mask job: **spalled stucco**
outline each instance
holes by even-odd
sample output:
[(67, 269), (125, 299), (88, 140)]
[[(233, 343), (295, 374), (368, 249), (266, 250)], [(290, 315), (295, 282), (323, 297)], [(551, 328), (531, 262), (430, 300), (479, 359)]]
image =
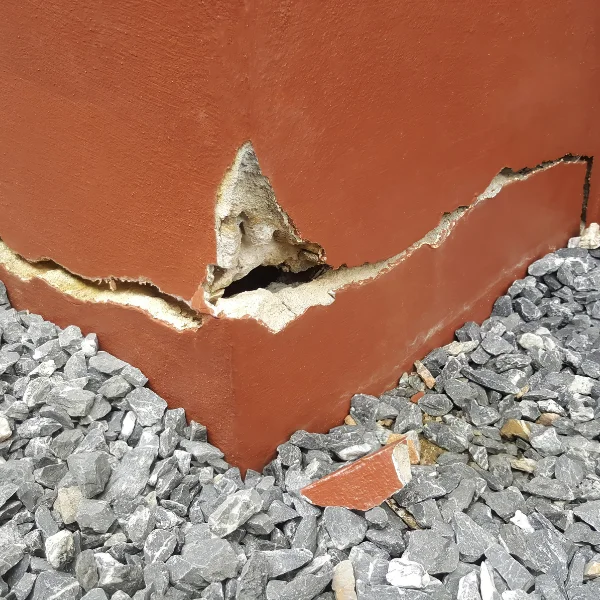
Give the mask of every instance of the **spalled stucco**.
[(227, 172), (218, 189), (215, 211), (216, 263), (208, 265), (206, 279), (201, 286), (206, 303), (215, 303), (231, 283), (241, 279), (258, 266), (275, 266), (284, 271), (297, 273), (323, 263), (324, 253), (321, 247), (300, 237), (289, 217), (278, 204), (268, 179), (262, 173), (251, 142), (245, 142), (238, 151), (233, 164)]
[(451, 213), (444, 213), (436, 227), (408, 248), (387, 259), (376, 263), (328, 270), (318, 277), (306, 283), (291, 284), (273, 283), (267, 287), (241, 293), (228, 298), (207, 299), (207, 306), (213, 315), (224, 318), (253, 318), (272, 332), (277, 333), (312, 307), (330, 305), (335, 301), (336, 293), (347, 286), (363, 285), (410, 257), (416, 250), (425, 245), (438, 249), (449, 236), (458, 221), (466, 217), (470, 211), (480, 203), (496, 197), (505, 186), (519, 182), (562, 163), (570, 164), (583, 163), (587, 165), (591, 159), (569, 155), (555, 160), (546, 161), (535, 167), (521, 169), (515, 172), (509, 169), (502, 169), (492, 180), (483, 192), (468, 206), (460, 206)]
[(0, 154), (0, 237), (14, 250), (29, 259), (49, 258), (85, 278), (149, 281), (163, 292), (190, 302), (205, 279), (207, 266), (218, 264), (213, 212), (219, 188), (240, 146), (250, 139), (282, 210), (292, 217), (297, 236), (326, 248), (327, 263), (334, 268), (380, 262), (411, 246), (437, 225), (442, 214), (472, 203), (502, 165), (516, 169), (568, 153), (598, 155), (600, 120), (597, 109), (599, 44), (594, 27), (600, 8), (595, 1), (557, 0), (525, 6), (517, 0), (488, 4), (465, 0), (441, 7), (437, 0), (326, 3), (310, 0), (301, 3), (231, 2), (216, 11), (211, 3), (186, 0), (174, 3), (132, 0), (102, 5), (55, 0), (23, 3), (7, 0), (0, 24), (0, 144), (7, 150)]

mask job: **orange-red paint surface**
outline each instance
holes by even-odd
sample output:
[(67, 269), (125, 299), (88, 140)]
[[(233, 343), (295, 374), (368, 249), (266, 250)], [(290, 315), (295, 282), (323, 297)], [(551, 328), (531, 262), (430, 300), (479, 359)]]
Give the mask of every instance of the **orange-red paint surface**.
[[(152, 280), (162, 291), (190, 300), (215, 257), (213, 209), (218, 186), (241, 143), (251, 139), (279, 200), (305, 238), (323, 245), (333, 266), (363, 264), (396, 255), (438, 223), (441, 213), (471, 202), (503, 166), (518, 169), (570, 153), (594, 155), (600, 146), (599, 3), (594, 0), (551, 0), (536, 3), (421, 0), (416, 2), (386, 0), (329, 2), (310, 0), (207, 2), (203, 0), (91, 2), (60, 0), (4, 0), (0, 24), (0, 237), (28, 258), (49, 257), (81, 276)], [(590, 214), (600, 218), (597, 188), (592, 186)]]
[(584, 164), (562, 164), (504, 188), (497, 197), (481, 203), (460, 220), (446, 241), (436, 250), (424, 245), (393, 269), (366, 283), (339, 291), (332, 306), (312, 308), (277, 335), (251, 320), (218, 320), (210, 318), (198, 332), (177, 332), (132, 308), (78, 303), (38, 282), (23, 283), (0, 269), (0, 279), (4, 279), (14, 306), (37, 312), (63, 326), (76, 322), (85, 331), (97, 331), (103, 348), (143, 369), (153, 388), (173, 406), (185, 406), (188, 416), (208, 425), (210, 440), (221, 447), (229, 461), (244, 468), (260, 469), (273, 455), (276, 447), (298, 428), (321, 432), (341, 423), (348, 411), (350, 398), (356, 392), (379, 393), (394, 385), (403, 371), (434, 347), (451, 341), (453, 330), (468, 320), (482, 320), (488, 316), (495, 298), (517, 277), (524, 276), (528, 264), (578, 233)]

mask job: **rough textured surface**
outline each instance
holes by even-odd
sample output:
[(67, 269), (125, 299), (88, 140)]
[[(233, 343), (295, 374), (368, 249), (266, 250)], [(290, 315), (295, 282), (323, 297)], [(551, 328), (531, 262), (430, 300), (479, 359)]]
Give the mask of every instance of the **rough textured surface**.
[[(347, 421), (325, 434), (296, 431), (261, 474), (250, 469), (243, 478), (206, 439), (206, 429), (179, 410), (166, 410), (160, 398), (143, 386), (146, 379), (125, 363), (99, 349), (94, 337), (71, 329), (67, 332), (37, 316), (12, 309), (6, 301), (0, 308), (0, 360), (9, 363), (0, 378), (3, 394), (0, 409), (11, 435), (0, 444), (0, 590), (12, 600), (40, 599), (137, 600), (161, 596), (178, 600), (362, 599), (433, 600), (586, 600), (599, 597), (600, 480), (596, 465), (600, 456), (600, 325), (600, 249), (580, 249), (574, 243), (530, 267), (539, 274), (515, 281), (506, 293), (511, 302), (496, 302), (492, 316), (480, 325), (469, 321), (456, 332), (456, 342), (433, 350), (420, 362), (418, 372), (403, 374), (396, 388), (378, 397), (356, 394)], [(334, 505), (323, 509), (307, 502), (301, 490), (320, 479), (351, 485), (356, 466), (392, 454), (400, 447), (412, 479), (379, 506), (365, 512)], [(411, 406), (420, 412), (407, 438), (421, 440), (420, 464), (409, 465), (407, 446), (393, 436), (408, 423), (402, 412)], [(79, 410), (54, 402), (66, 388), (88, 391), (95, 397), (92, 405), (80, 405), (80, 396), (69, 396)], [(523, 318), (517, 299), (530, 299), (539, 313), (536, 319)], [(441, 395), (450, 398), (453, 406), (441, 416), (423, 411), (439, 412)], [(66, 366), (77, 353), (83, 357), (76, 370)], [(122, 376), (134, 390), (113, 383)], [(378, 474), (387, 477), (384, 463)]]

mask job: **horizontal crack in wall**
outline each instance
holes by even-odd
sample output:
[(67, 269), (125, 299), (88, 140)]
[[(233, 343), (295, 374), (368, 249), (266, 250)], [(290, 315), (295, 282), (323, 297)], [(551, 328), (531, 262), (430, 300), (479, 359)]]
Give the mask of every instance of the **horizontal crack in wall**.
[(243, 292), (231, 297), (217, 299), (212, 301), (207, 297), (207, 305), (215, 316), (237, 319), (244, 318), (253, 318), (276, 334), (313, 306), (324, 306), (332, 304), (338, 291), (349, 286), (361, 285), (385, 273), (406, 259), (419, 248), (425, 245), (437, 248), (446, 240), (457, 223), (478, 204), (494, 197), (507, 185), (524, 180), (533, 175), (562, 163), (586, 162), (590, 165), (591, 159), (587, 157), (567, 155), (558, 159), (545, 162), (535, 167), (516, 171), (506, 168), (494, 177), (486, 189), (468, 206), (459, 207), (451, 213), (445, 213), (436, 227), (407, 249), (392, 257), (378, 262), (349, 268), (344, 266), (326, 271), (318, 277), (308, 282), (289, 285), (274, 283), (264, 288)]
[[(141, 283), (123, 282), (113, 279), (104, 284), (90, 281), (69, 272), (64, 268), (50, 261), (30, 262), (11, 250), (4, 242), (0, 240), (0, 265), (8, 272), (23, 281), (35, 279), (43, 281), (54, 289), (79, 301), (89, 303), (106, 303), (138, 309), (146, 313), (152, 318), (180, 331), (199, 329), (202, 325), (202, 317), (182, 302), (161, 293), (152, 286)], [(119, 281), (119, 285), (115, 285), (115, 281)]]

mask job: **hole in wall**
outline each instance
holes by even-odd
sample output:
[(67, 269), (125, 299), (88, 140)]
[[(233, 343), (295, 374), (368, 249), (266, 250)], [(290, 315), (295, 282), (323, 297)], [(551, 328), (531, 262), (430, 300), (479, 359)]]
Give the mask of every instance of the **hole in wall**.
[(292, 285), (306, 283), (315, 279), (332, 268), (328, 265), (317, 265), (297, 273), (286, 271), (276, 266), (259, 266), (250, 271), (247, 275), (233, 282), (225, 288), (222, 298), (229, 298), (243, 292), (251, 291), (267, 287), (272, 284), (278, 283), (284, 285)]

